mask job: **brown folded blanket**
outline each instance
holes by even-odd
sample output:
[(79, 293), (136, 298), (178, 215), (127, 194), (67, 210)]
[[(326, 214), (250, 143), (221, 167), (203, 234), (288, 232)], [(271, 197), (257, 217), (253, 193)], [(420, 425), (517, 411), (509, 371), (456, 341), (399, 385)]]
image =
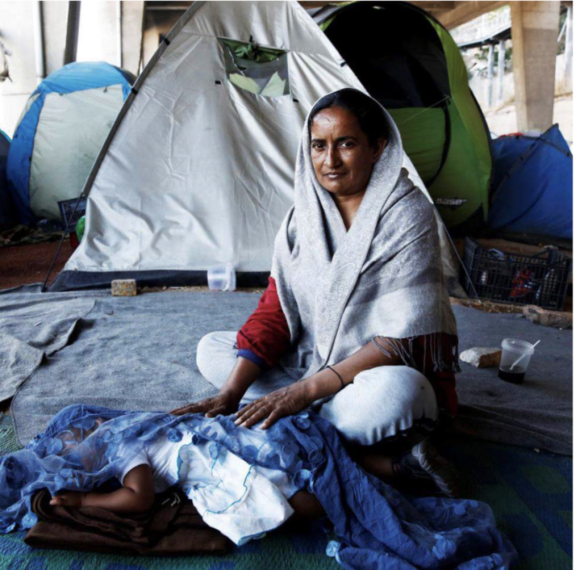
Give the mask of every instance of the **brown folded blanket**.
[(32, 510), (38, 517), (38, 523), (26, 534), (25, 543), (34, 547), (145, 555), (186, 555), (204, 553), (224, 553), (230, 551), (232, 543), (218, 531), (206, 525), (190, 500), (179, 490), (170, 490), (157, 496), (153, 508), (146, 514), (120, 515), (97, 507), (70, 508), (50, 505), (51, 494), (44, 488), (35, 494), (32, 500)]

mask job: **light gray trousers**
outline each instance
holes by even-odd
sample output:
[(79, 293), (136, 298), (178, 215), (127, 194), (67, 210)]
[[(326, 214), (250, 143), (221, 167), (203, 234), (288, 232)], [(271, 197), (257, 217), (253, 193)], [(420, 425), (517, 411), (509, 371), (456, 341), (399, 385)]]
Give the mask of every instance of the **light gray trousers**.
[[(348, 442), (362, 446), (394, 444), (403, 448), (412, 446), (426, 438), (437, 425), (439, 413), (434, 391), (428, 379), (419, 372), (406, 366), (383, 366), (359, 373), (353, 381), (328, 401), (316, 407), (319, 415), (332, 423), (341, 433)], [(201, 339), (197, 352), (197, 366), (208, 382), (219, 389), (223, 386), (237, 360), (236, 332), (212, 332)], [(241, 403), (245, 404), (295, 382), (279, 366), (263, 372), (257, 381), (250, 387)]]

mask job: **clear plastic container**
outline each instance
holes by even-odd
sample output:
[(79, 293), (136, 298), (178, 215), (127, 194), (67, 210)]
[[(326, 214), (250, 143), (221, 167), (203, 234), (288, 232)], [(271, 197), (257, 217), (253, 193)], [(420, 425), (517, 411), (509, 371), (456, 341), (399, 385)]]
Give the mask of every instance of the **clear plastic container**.
[(498, 375), (501, 379), (515, 383), (522, 383), (531, 358), (535, 350), (533, 345), (526, 341), (518, 339), (507, 338), (502, 341), (502, 352)]
[(236, 273), (233, 264), (228, 263), (226, 264), (212, 267), (208, 269), (208, 286), (211, 291), (234, 291), (236, 288)]

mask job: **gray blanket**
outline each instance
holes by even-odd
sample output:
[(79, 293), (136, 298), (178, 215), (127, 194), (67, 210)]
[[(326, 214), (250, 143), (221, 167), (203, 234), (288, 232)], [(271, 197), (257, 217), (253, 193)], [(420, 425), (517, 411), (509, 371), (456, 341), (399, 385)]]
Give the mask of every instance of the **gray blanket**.
[(65, 303), (58, 299), (33, 297), (33, 299), (15, 292), (0, 294), (0, 402), (11, 398), (19, 387), (34, 371), (40, 364), (45, 355), (52, 355), (66, 345), (78, 321), (87, 315), (94, 308), (95, 300), (90, 298), (71, 298)]
[[(195, 364), (196, 345), (203, 335), (214, 330), (237, 330), (257, 305), (259, 295), (247, 293), (207, 293), (173, 292), (143, 294), (134, 298), (112, 298), (108, 292), (48, 293), (41, 295), (28, 287), (0, 296), (3, 303), (12, 297), (32, 303), (58, 300), (64, 313), (71, 298), (95, 301), (94, 309), (77, 323), (73, 342), (47, 358), (21, 388), (15, 397), (12, 408), (20, 441), (26, 443), (44, 428), (52, 415), (68, 404), (87, 403), (123, 409), (168, 410), (215, 392), (200, 375)], [(498, 380), (496, 369), (478, 370), (464, 363), (457, 383), (462, 412), (456, 426), (457, 431), (485, 439), (567, 454), (571, 454), (572, 352), (572, 331), (561, 331), (536, 325), (512, 315), (496, 315), (456, 306), (454, 310), (459, 326), (461, 350), (476, 346), (498, 346), (503, 337), (519, 337), (530, 341), (543, 340), (536, 350), (523, 386), (516, 386)]]

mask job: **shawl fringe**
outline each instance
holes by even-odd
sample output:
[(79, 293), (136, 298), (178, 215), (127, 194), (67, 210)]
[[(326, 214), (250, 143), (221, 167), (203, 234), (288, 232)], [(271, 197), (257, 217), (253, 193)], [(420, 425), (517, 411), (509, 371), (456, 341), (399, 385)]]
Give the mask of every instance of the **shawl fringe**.
[(415, 369), (423, 373), (452, 372), (457, 373), (461, 372), (458, 355), (458, 336), (439, 332), (432, 334), (408, 337), (403, 339), (387, 338), (378, 335), (372, 339), (373, 344), (384, 354), (389, 358), (398, 357), (404, 365)]

